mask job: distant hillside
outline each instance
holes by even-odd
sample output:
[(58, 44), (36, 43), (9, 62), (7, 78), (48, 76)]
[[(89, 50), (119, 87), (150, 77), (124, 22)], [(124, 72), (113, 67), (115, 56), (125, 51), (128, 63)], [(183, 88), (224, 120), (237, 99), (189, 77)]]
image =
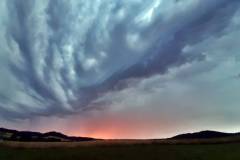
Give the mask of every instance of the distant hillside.
[(13, 141), (29, 141), (54, 142), (74, 141), (90, 141), (95, 140), (95, 139), (87, 137), (73, 137), (65, 135), (61, 133), (55, 132), (41, 133), (37, 132), (23, 131), (12, 130), (3, 128), (0, 128), (0, 140)]
[[(14, 141), (33, 142), (71, 142), (90, 141), (97, 140), (97, 139), (86, 137), (78, 137), (68, 136), (61, 133), (55, 132), (49, 132), (45, 133), (26, 131), (20, 131), (2, 128), (0, 128), (0, 141)], [(213, 139), (213, 140), (217, 138), (227, 138), (229, 137), (235, 139), (236, 136), (240, 141), (240, 133), (228, 133), (213, 131), (202, 131), (200, 132), (191, 133), (181, 134), (165, 140), (189, 140), (189, 142), (194, 139), (204, 139)]]
[(206, 139), (219, 138), (232, 137), (236, 136), (240, 136), (240, 133), (228, 133), (213, 131), (200, 131), (202, 132), (191, 133), (181, 134), (173, 137), (170, 139)]

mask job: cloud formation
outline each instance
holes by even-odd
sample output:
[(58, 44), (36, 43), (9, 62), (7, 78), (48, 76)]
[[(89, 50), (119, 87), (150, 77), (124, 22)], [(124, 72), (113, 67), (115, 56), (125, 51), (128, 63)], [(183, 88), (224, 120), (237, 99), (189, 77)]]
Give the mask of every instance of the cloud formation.
[(0, 54), (0, 118), (7, 120), (31, 118), (41, 116), (62, 116), (81, 113), (87, 110), (104, 108), (112, 114), (126, 115), (130, 113), (143, 112), (157, 117), (150, 121), (173, 121), (186, 122), (195, 117), (200, 121), (207, 119), (218, 121), (225, 119), (225, 123), (236, 122), (239, 112), (237, 104), (239, 104), (238, 96), (239, 68), (240, 57), (238, 41), (240, 34), (240, 12), (239, 8), (240, 2), (236, 0), (182, 0), (151, 0), (147, 1), (141, 0), (126, 0), (122, 1), (108, 0), (91, 0), (87, 1), (79, 0), (1, 0), (0, 5), (0, 45), (1, 49)]

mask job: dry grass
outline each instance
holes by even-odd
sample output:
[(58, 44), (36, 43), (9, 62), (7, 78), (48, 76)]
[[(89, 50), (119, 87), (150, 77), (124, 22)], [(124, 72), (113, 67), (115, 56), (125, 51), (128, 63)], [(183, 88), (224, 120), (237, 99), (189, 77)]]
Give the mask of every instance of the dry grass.
[(137, 145), (158, 144), (170, 145), (183, 144), (189, 145), (196, 144), (214, 144), (235, 143), (240, 143), (240, 137), (230, 137), (228, 138), (207, 139), (203, 139), (181, 140), (164, 139), (152, 140), (98, 140), (94, 141), (76, 142), (14, 142), (10, 141), (0, 142), (0, 146), (4, 147), (23, 148), (68, 148), (81, 147), (102, 146), (116, 146)]
[(136, 160), (185, 160), (240, 160), (240, 142), (239, 138), (221, 138), (223, 139), (199, 140), (130, 140), (108, 140), (84, 142), (0, 142), (0, 160), (81, 160)]

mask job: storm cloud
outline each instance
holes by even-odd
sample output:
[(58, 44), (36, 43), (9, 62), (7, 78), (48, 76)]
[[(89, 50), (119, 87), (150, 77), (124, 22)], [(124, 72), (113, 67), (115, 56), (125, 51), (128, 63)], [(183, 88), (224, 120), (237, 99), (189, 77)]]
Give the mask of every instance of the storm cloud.
[[(0, 4), (0, 74), (0, 117), (5, 120), (26, 119), (45, 116), (56, 117), (62, 117), (74, 114), (83, 114), (87, 111), (96, 109), (103, 110), (108, 110), (115, 113), (120, 109), (122, 114), (132, 112), (143, 111), (147, 112), (153, 110), (160, 117), (168, 116), (165, 120), (173, 118), (177, 114), (182, 115), (174, 121), (184, 121), (193, 118), (189, 114), (195, 115), (201, 121), (201, 116), (208, 117), (216, 117), (220, 115), (225, 118), (232, 117), (227, 123), (239, 116), (238, 103), (239, 85), (240, 47), (238, 43), (240, 34), (240, 2), (236, 0), (155, 0), (125, 0), (121, 1), (109, 0), (2, 0)], [(182, 112), (188, 109), (190, 113)]]

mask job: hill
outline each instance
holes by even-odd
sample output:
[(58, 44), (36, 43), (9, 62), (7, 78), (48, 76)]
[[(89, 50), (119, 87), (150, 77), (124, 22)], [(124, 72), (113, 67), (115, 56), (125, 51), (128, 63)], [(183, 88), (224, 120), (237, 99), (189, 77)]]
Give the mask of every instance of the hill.
[(45, 133), (26, 131), (20, 131), (8, 129), (2, 128), (0, 128), (0, 140), (7, 141), (16, 141), (35, 142), (39, 141), (40, 142), (61, 142), (76, 141), (74, 142), (83, 141), (90, 141), (95, 140), (94, 138), (84, 137), (78, 137), (68, 136), (61, 133), (55, 132), (49, 132)]
[(213, 131), (202, 131), (200, 132), (191, 133), (181, 134), (173, 137), (170, 139), (207, 139), (220, 138), (224, 138), (231, 137), (240, 136), (240, 133), (228, 133)]
[[(45, 133), (26, 131), (20, 131), (3, 128), (0, 128), (0, 141), (13, 141), (34, 142), (74, 142), (89, 141), (98, 140), (93, 138), (87, 137), (78, 137), (68, 136), (58, 132), (49, 132)], [(186, 140), (190, 142), (191, 140), (198, 139), (198, 140), (211, 139), (226, 138), (237, 139), (234, 137), (236, 137), (240, 138), (240, 133), (228, 133), (213, 131), (200, 131), (202, 132), (189, 133), (177, 135), (171, 138), (166, 139), (162, 139), (162, 141), (165, 140)]]

